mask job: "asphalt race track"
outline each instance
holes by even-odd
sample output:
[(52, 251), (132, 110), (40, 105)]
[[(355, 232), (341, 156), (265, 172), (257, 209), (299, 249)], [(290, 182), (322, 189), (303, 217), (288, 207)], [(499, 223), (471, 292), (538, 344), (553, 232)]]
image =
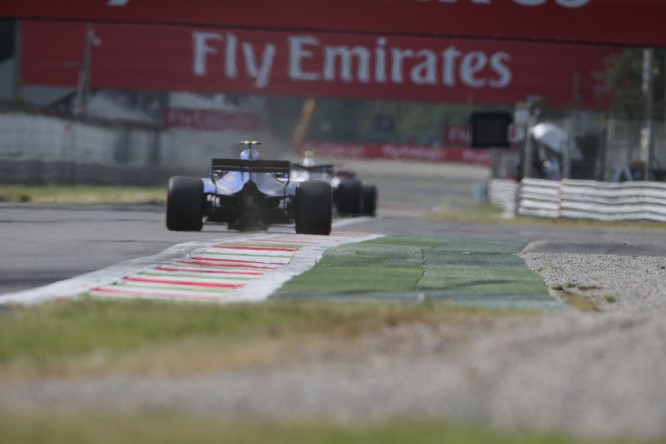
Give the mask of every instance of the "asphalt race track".
[[(161, 205), (89, 206), (57, 206), (2, 203), (0, 210), (0, 294), (30, 289), (93, 271), (128, 260), (156, 254), (178, 243), (238, 237), (246, 234), (228, 230), (222, 225), (206, 225), (201, 233), (168, 232), (164, 224), (164, 209)], [(532, 252), (583, 252), (660, 256), (666, 256), (666, 238), (653, 230), (500, 223), (472, 223), (429, 221), (417, 218), (418, 214), (431, 208), (446, 198), (471, 198), (473, 186), (485, 177), (485, 170), (467, 169), (463, 178), (455, 166), (429, 166), (426, 173), (417, 165), (400, 166), (400, 175), (378, 174), (375, 166), (364, 164), (361, 168), (361, 176), (366, 182), (378, 184), (380, 196), (379, 217), (375, 219), (360, 218), (348, 226), (355, 231), (391, 235), (435, 236), (507, 240), (540, 241), (530, 247)], [(272, 227), (271, 232), (293, 233), (293, 226)]]

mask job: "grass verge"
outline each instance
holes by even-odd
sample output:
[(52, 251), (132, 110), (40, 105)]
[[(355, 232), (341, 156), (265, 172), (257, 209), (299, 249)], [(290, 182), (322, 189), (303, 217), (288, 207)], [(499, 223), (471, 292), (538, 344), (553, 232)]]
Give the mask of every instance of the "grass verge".
[(425, 216), (428, 219), (442, 219), (458, 221), (489, 221), (502, 220), (503, 211), (500, 207), (487, 203), (477, 203), (472, 201), (460, 199), (454, 200), (449, 199), (438, 205), (434, 211), (426, 213)]
[(0, 202), (54, 204), (130, 204), (161, 203), (165, 202), (166, 194), (166, 187), (136, 187), (114, 186), (6, 186), (0, 186)]
[(632, 228), (643, 229), (666, 230), (666, 223), (642, 221), (602, 221), (582, 219), (552, 219), (522, 216), (514, 218), (501, 218), (502, 210), (498, 207), (490, 204), (459, 200), (449, 200), (442, 203), (433, 211), (424, 213), (422, 217), (428, 220), (438, 220), (458, 222), (483, 223), (499, 223), (529, 225), (537, 224), (597, 228)]
[(457, 425), (422, 422), (377, 423), (344, 425), (320, 422), (273, 422), (241, 420), (235, 421), (222, 421), (169, 413), (141, 414), (137, 416), (83, 413), (79, 412), (50, 414), (4, 415), (0, 412), (0, 428), (4, 442), (20, 444), (74, 444), (93, 443), (100, 444), (126, 442), (149, 444), (180, 444), (190, 442), (207, 442), (245, 444), (269, 442), (273, 444), (304, 442), (314, 444), (344, 443), (351, 444), (395, 444), (400, 443), (437, 444), (441, 443), (472, 444), (618, 444), (631, 442), (622, 440), (592, 440), (562, 434), (526, 431), (505, 431), (479, 425)]
[(443, 321), (478, 322), (479, 318), (493, 319), (495, 315), (487, 310), (452, 306), (447, 304), (343, 304), (318, 301), (271, 301), (260, 304), (244, 304), (220, 305), (142, 301), (103, 301), (86, 299), (82, 301), (54, 303), (32, 308), (17, 308), (0, 313), (0, 380), (22, 379), (46, 375), (73, 376), (83, 373), (100, 373), (118, 371), (141, 372), (186, 373), (239, 366), (256, 365), (301, 349), (314, 341), (339, 339), (344, 341), (375, 332), (382, 328), (406, 323)]
[(595, 312), (600, 311), (600, 307), (598, 302), (594, 299), (590, 297), (586, 297), (569, 291), (563, 291), (560, 295), (564, 303), (580, 311)]

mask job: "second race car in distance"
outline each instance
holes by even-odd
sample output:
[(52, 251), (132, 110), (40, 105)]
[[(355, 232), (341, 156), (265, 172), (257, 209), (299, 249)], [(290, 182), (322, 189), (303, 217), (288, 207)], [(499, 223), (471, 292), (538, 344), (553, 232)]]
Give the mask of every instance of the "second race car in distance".
[(307, 151), (301, 164), (295, 163), (291, 164), (293, 180), (298, 181), (317, 180), (326, 181), (331, 184), (333, 191), (333, 202), (338, 216), (369, 216), (374, 217), (376, 213), (378, 195), (376, 186), (363, 184), (355, 172), (345, 169), (336, 169), (333, 164), (318, 164), (315, 160), (313, 151)]

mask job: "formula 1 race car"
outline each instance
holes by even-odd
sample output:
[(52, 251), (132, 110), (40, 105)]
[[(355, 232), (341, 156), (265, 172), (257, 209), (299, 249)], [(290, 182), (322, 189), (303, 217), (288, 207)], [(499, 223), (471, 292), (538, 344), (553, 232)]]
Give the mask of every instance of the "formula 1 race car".
[(314, 153), (307, 151), (301, 164), (291, 163), (293, 181), (300, 182), (310, 180), (317, 180), (329, 182), (333, 190), (333, 201), (338, 216), (375, 216), (377, 205), (377, 187), (372, 185), (364, 185), (354, 171), (342, 169), (336, 170), (333, 164), (317, 164), (314, 158)]
[(324, 235), (330, 234), (332, 225), (332, 189), (330, 183), (319, 180), (291, 181), (291, 162), (272, 160), (259, 160), (259, 153), (252, 148), (260, 142), (253, 141), (240, 142), (245, 148), (238, 159), (213, 159), (209, 178), (200, 178), (177, 176), (169, 179), (166, 209), (166, 227), (173, 231), (200, 231), (206, 222), (227, 223), (229, 228), (241, 230), (264, 229), (273, 224), (295, 223), (296, 233)]

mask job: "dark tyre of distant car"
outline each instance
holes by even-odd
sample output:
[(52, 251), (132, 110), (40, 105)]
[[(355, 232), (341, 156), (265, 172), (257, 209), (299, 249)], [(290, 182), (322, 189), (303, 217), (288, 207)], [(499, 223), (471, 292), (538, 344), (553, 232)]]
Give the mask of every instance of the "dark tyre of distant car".
[(294, 212), (296, 233), (302, 234), (329, 235), (332, 229), (332, 189), (329, 183), (321, 181), (307, 181), (300, 184), (295, 193), (295, 205)]
[(362, 187), (363, 203), (363, 215), (368, 216), (374, 217), (376, 215), (377, 201), (377, 187), (370, 185), (365, 185)]
[(361, 181), (353, 179), (348, 179), (340, 182), (336, 190), (336, 209), (338, 214), (343, 215), (359, 215), (362, 213), (363, 205), (363, 189)]
[(169, 179), (166, 207), (166, 225), (169, 231), (201, 231), (203, 224), (203, 210), (204, 206), (203, 197), (203, 182), (197, 178), (181, 176), (176, 176)]

